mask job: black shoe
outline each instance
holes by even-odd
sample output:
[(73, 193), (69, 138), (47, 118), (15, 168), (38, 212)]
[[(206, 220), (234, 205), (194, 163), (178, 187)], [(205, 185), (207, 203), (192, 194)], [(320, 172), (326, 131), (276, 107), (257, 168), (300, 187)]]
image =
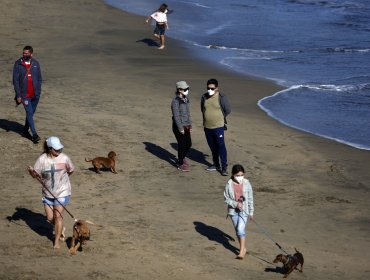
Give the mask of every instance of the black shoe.
[(228, 173), (227, 169), (222, 169), (221, 174), (223, 176), (228, 176)]
[(23, 134), (22, 132), (21, 136), (30, 140), (32, 140), (33, 137), (32, 136), (29, 132), (30, 131), (23, 131)]
[(32, 138), (32, 142), (35, 144), (39, 143), (39, 142), (41, 139), (36, 133)]

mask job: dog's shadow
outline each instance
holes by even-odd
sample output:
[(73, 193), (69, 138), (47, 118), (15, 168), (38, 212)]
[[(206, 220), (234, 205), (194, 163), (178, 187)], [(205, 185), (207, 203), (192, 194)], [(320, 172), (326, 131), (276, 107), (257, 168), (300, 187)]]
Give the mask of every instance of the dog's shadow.
[(19, 123), (14, 121), (10, 121), (5, 119), (0, 119), (0, 128), (6, 131), (7, 132), (11, 131), (16, 133), (20, 135), (22, 134), (24, 127), (24, 126)]
[[(112, 172), (110, 168), (102, 167), (98, 169), (100, 170), (98, 171), (103, 172), (107, 172), (112, 173)], [(95, 168), (91, 167), (89, 168), (87, 168), (87, 170), (92, 171), (95, 173), (96, 173)]]
[[(188, 153), (187, 156), (190, 160), (203, 164), (207, 166), (210, 166), (211, 164), (210, 162), (206, 160), (207, 154), (204, 154), (204, 153), (193, 148), (190, 148)], [(175, 150), (178, 151), (178, 144), (176, 143), (170, 143), (171, 147)]]
[(195, 230), (202, 235), (208, 238), (209, 240), (214, 241), (221, 244), (227, 249), (234, 253), (234, 254), (238, 254), (239, 253), (239, 249), (234, 246), (230, 244), (230, 241), (235, 241), (235, 239), (234, 238), (215, 227), (210, 226), (198, 221), (194, 221), (193, 223), (195, 226)]
[(149, 142), (143, 142), (144, 145), (146, 150), (159, 158), (171, 164), (171, 165), (176, 167), (176, 156), (169, 152), (165, 149), (153, 143)]
[(54, 238), (53, 233), (52, 234), (53, 226), (49, 223), (48, 223), (45, 216), (39, 213), (36, 213), (30, 210), (25, 208), (17, 207), (16, 210), (12, 216), (8, 216), (6, 217), (9, 222), (12, 222), (18, 225), (23, 226), (25, 226), (16, 222), (20, 220), (24, 221), (29, 228), (41, 236), (45, 236), (46, 237), (53, 242)]
[(286, 272), (286, 270), (282, 267), (277, 267), (273, 268), (267, 267), (266, 269), (265, 267), (265, 272), (272, 272), (281, 274), (285, 274)]
[[(286, 272), (284, 268), (285, 267), (281, 267), (275, 266), (275, 268), (270, 267), (266, 267), (265, 270), (265, 272), (272, 272), (281, 274), (285, 274)], [(248, 255), (257, 259), (273, 266), (275, 265), (275, 264), (261, 257), (256, 254), (249, 252), (248, 251)]]
[(146, 38), (143, 39), (135, 41), (138, 43), (144, 43), (148, 45), (146, 46), (153, 47), (159, 47), (160, 45), (152, 39)]

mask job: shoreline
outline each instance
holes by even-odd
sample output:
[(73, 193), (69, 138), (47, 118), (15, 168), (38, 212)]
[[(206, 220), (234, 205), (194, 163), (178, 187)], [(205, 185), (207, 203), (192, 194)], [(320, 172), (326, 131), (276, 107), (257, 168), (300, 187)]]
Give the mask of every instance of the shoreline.
[[(197, 53), (196, 46), (185, 41), (184, 40), (176, 39), (170, 36), (165, 38), (170, 38), (176, 42), (176, 44), (181, 46), (186, 49), (187, 55), (196, 60), (200, 63), (202, 62), (213, 65), (215, 69), (219, 69), (219, 71), (226, 71), (233, 75), (244, 77), (248, 79), (253, 79), (257, 81), (264, 81), (267, 83), (275, 85), (277, 87), (277, 91), (273, 92), (273, 93), (266, 96), (262, 96), (256, 103), (259, 108), (270, 118), (287, 127), (295, 129), (304, 133), (308, 133), (314, 136), (333, 141), (356, 149), (369, 151), (370, 147), (348, 141), (325, 135), (326, 134), (317, 133), (308, 129), (298, 127), (283, 120), (275, 117), (273, 113), (266, 109), (261, 108), (264, 107), (259, 103), (265, 99), (273, 96), (290, 89), (290, 87), (279, 84), (279, 82), (273, 79), (252, 75), (238, 71), (232, 68), (225, 65), (218, 61), (213, 61)], [(116, 7), (112, 5), (106, 3), (102, 0), (102, 2), (108, 6), (123, 12), (129, 13), (135, 16), (144, 17)], [(244, 113), (241, 109), (239, 113)], [(153, 24), (149, 27), (153, 28)]]
[[(15, 279), (65, 279), (239, 279), (243, 273), (254, 279), (280, 279), (282, 275), (271, 262), (280, 251), (251, 223), (247, 229), (247, 257), (242, 261), (235, 260), (236, 242), (226, 239), (226, 235), (235, 237), (230, 221), (225, 219), (226, 207), (223, 201), (223, 191), (227, 178), (204, 171), (211, 158), (203, 132), (199, 104), (207, 79), (214, 77), (220, 81), (220, 88), (229, 97), (232, 107), (226, 139), (230, 167), (237, 162), (243, 164), (254, 189), (255, 218), (288, 252), (301, 251), (307, 261), (303, 274), (295, 272), (289, 277), (325, 279), (365, 279), (369, 277), (368, 264), (370, 257), (368, 250), (370, 224), (366, 214), (369, 210), (370, 162), (369, 153), (284, 126), (266, 115), (257, 105), (258, 100), (280, 88), (275, 84), (229, 72), (188, 56), (188, 48), (170, 37), (164, 52), (150, 46), (152, 29), (145, 25), (143, 18), (114, 8), (99, 0), (62, 2), (55, 0), (33, 3), (16, 0), (4, 0), (8, 11), (0, 20), (0, 32), (6, 40), (0, 41), (0, 59), (4, 64), (4, 75), (0, 75), (0, 84), (6, 94), (0, 106), (0, 149), (3, 186), (1, 190), (0, 250), (4, 257), (0, 262), (0, 278)], [(67, 209), (77, 217), (103, 225), (102, 229), (91, 228), (91, 239), (76, 256), (69, 256), (67, 247), (72, 233), (73, 220), (66, 216), (65, 221), (67, 241), (60, 250), (53, 250), (41, 203), (41, 190), (37, 182), (29, 177), (25, 168), (33, 164), (42, 150), (42, 144), (35, 145), (20, 136), (24, 120), (24, 109), (14, 106), (11, 79), (12, 67), (25, 44), (33, 45), (36, 59), (40, 62), (44, 80), (41, 100), (34, 120), (42, 140), (51, 135), (59, 136), (76, 169), (71, 179), (73, 195)], [(171, 163), (176, 156), (176, 141), (171, 130), (170, 104), (177, 80), (186, 80), (190, 86), (191, 113), (193, 121), (192, 148), (189, 154), (191, 172), (181, 173)], [(85, 157), (105, 156), (111, 149), (117, 153), (117, 175), (106, 171), (99, 175), (90, 170), (92, 166), (84, 161)], [(30, 16), (27, 27), (19, 17), (27, 12)]]

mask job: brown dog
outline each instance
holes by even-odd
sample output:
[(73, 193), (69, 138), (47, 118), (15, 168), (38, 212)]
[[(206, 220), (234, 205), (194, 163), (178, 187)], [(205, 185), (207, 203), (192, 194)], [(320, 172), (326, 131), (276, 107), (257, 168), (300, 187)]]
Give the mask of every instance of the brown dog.
[(90, 230), (87, 226), (87, 225), (86, 221), (82, 220), (77, 220), (79, 221), (76, 221), (73, 227), (73, 234), (71, 244), (69, 251), (71, 254), (76, 255), (78, 250), (82, 244), (86, 244), (86, 241), (90, 239)]
[(92, 162), (92, 164), (96, 173), (100, 173), (99, 169), (102, 167), (109, 168), (113, 173), (117, 174), (117, 173), (115, 169), (116, 158), (117, 156), (115, 152), (114, 151), (110, 151), (108, 155), (108, 158), (102, 157), (97, 157), (91, 160), (88, 160), (85, 158), (86, 163), (87, 162)]
[(86, 241), (90, 239), (90, 230), (87, 225), (88, 224), (96, 226), (100, 228), (104, 227), (87, 220), (77, 220), (74, 225), (73, 228), (73, 232), (71, 244), (69, 251), (71, 254), (76, 255), (78, 250), (81, 246), (86, 244)]
[[(283, 278), (287, 278), (290, 273), (296, 268), (301, 272), (303, 272), (303, 268), (304, 260), (303, 255), (296, 249), (295, 248), (296, 253), (293, 256), (289, 255), (285, 255), (281, 254), (277, 255), (273, 263), (277, 263), (279, 262), (283, 263), (283, 267), (285, 271), (285, 274)], [(300, 270), (296, 267), (300, 264), (301, 265), (301, 269)]]

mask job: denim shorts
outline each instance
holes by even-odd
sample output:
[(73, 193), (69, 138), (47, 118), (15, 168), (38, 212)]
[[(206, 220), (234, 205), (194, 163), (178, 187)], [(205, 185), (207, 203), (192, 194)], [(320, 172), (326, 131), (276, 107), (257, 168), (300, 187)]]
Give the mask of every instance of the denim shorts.
[(43, 197), (42, 200), (43, 204), (50, 205), (50, 206), (54, 206), (63, 205), (64, 206), (68, 204), (70, 200), (70, 196), (65, 196), (67, 197), (63, 197), (56, 199), (47, 197)]
[(163, 35), (165, 34), (165, 24), (162, 25), (156, 24), (156, 26), (154, 30), (154, 34)]

